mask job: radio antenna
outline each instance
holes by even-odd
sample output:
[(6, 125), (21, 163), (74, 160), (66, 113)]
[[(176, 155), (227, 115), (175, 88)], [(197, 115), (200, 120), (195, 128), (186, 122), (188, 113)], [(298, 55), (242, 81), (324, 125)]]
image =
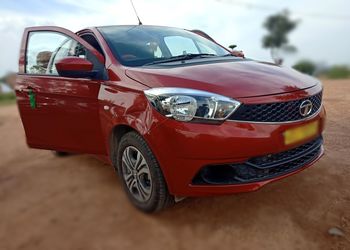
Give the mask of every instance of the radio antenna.
[(130, 0), (131, 3), (134, 10), (134, 11), (139, 23), (139, 25), (142, 25), (142, 23), (139, 17), (135, 7), (133, 3), (133, 0)]

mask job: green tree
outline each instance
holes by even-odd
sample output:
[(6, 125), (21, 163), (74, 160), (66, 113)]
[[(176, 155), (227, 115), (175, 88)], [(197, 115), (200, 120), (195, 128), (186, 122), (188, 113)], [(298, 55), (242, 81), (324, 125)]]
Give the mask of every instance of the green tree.
[(229, 45), (229, 48), (232, 50), (238, 46), (236, 45), (232, 44), (234, 45)]
[(316, 69), (316, 66), (312, 61), (308, 60), (302, 60), (298, 62), (292, 67), (295, 69), (301, 72), (306, 74), (313, 75)]
[(283, 60), (280, 56), (280, 52), (283, 51), (287, 53), (295, 53), (297, 48), (289, 44), (288, 38), (288, 34), (296, 28), (298, 24), (298, 21), (292, 20), (290, 18), (288, 9), (281, 12), (267, 17), (267, 18), (263, 25), (267, 29), (268, 33), (263, 38), (262, 42), (264, 48), (270, 49), (271, 56), (275, 63), (281, 64)]

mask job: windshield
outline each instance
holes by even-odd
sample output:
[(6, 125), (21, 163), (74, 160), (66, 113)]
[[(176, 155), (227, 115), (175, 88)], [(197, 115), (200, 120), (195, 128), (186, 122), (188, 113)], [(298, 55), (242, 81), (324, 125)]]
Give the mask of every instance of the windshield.
[(140, 66), (163, 60), (172, 58), (178, 56), (192, 54), (204, 54), (212, 56), (223, 56), (229, 54), (229, 52), (213, 42), (203, 37), (192, 32), (176, 28), (137, 25), (139, 26), (111, 26), (98, 28), (101, 33), (107, 42), (113, 53), (119, 61), (122, 64), (126, 66)]

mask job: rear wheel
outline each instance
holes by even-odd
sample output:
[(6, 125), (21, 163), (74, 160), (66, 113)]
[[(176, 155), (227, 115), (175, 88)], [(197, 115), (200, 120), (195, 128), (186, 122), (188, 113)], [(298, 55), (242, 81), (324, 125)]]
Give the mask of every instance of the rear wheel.
[(52, 151), (55, 156), (60, 157), (65, 157), (69, 155), (69, 153), (60, 151)]
[(155, 212), (174, 204), (174, 197), (169, 194), (162, 172), (156, 159), (152, 152), (143, 138), (135, 132), (129, 132), (122, 137), (118, 147), (117, 158), (117, 169), (124, 188), (130, 200), (136, 207), (145, 212)]

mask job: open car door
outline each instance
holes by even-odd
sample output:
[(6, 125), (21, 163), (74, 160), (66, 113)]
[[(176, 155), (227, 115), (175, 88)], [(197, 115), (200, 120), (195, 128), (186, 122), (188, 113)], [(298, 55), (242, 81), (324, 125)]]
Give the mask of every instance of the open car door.
[[(57, 27), (44, 26), (42, 27), (33, 27), (25, 29), (22, 41), (19, 64), (19, 71), (15, 87), (19, 111), (25, 131), (28, 145), (35, 148), (50, 149), (60, 151), (99, 154), (107, 154), (102, 136), (99, 114), (99, 105), (98, 96), (101, 82), (107, 78), (103, 56), (95, 48), (71, 31)], [(92, 63), (93, 70), (96, 74), (92, 77), (66, 76), (60, 76), (55, 65), (63, 59), (76, 57), (85, 59)]]

